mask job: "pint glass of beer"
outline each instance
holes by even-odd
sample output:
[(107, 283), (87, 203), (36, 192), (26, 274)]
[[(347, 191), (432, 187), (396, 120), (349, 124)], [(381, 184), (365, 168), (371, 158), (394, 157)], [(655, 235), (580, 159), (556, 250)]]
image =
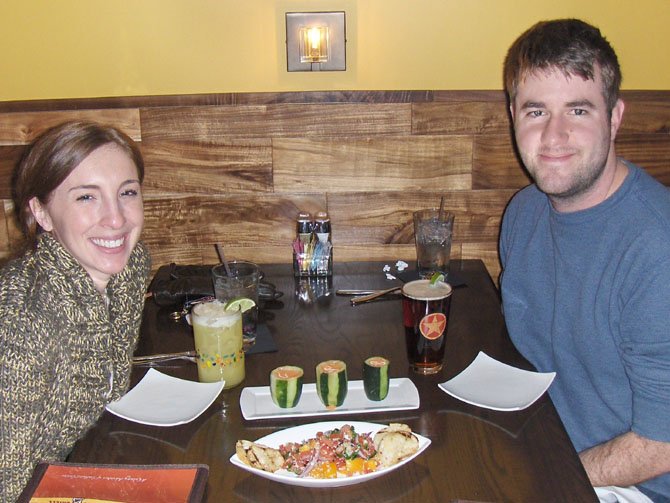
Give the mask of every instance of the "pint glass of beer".
[(417, 280), (406, 283), (403, 287), (402, 292), (403, 319), (409, 364), (416, 373), (429, 374), (437, 373), (442, 369), (452, 290), (451, 286), (447, 283), (439, 281), (432, 286), (430, 280)]

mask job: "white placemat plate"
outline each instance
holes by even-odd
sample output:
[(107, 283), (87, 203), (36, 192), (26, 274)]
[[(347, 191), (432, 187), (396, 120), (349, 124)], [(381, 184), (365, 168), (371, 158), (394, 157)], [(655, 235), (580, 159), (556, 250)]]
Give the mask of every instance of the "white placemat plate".
[(467, 368), (450, 380), (437, 385), (444, 391), (450, 395), (469, 404), (500, 411), (512, 411), (525, 409), (541, 397), (551, 384), (555, 376), (555, 372), (547, 373), (541, 373), (524, 370), (500, 362), (480, 351), (476, 358)]
[(172, 426), (187, 423), (195, 419), (205, 411), (214, 401), (218, 396), (226, 382), (204, 383), (185, 380), (169, 376), (151, 368), (137, 385), (130, 390), (120, 399), (111, 403), (106, 407), (109, 412), (125, 419), (138, 423), (157, 426)]

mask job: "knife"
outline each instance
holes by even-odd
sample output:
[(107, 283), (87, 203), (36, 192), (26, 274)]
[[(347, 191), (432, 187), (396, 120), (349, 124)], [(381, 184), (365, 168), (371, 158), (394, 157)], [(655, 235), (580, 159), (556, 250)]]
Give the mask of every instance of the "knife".
[(144, 364), (154, 362), (152, 363), (177, 359), (182, 359), (191, 361), (195, 361), (195, 357), (196, 355), (195, 351), (183, 351), (185, 352), (170, 353), (150, 355), (140, 356), (134, 356), (132, 360), (133, 364)]

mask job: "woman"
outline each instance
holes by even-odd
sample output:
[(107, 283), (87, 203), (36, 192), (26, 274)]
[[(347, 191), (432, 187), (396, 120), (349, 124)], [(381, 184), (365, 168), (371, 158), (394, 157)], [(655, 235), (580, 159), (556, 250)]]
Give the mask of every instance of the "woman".
[(7, 264), (0, 272), (0, 493), (2, 501), (13, 502), (27, 482), (36, 464), (41, 461), (63, 460), (75, 442), (99, 417), (108, 403), (121, 397), (127, 389), (132, 355), (137, 340), (150, 265), (147, 251), (139, 241), (144, 219), (141, 186), (144, 170), (141, 154), (131, 139), (116, 129), (87, 122), (68, 122), (51, 129), (38, 138), (19, 164), (13, 180), (13, 194), (18, 220), (30, 246), (23, 256)]

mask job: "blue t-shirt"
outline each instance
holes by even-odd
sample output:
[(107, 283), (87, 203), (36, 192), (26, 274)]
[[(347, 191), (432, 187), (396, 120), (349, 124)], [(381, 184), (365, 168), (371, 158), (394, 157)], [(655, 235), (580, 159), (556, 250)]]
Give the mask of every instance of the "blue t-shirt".
[[(577, 451), (581, 451), (630, 431), (653, 440), (670, 442), (670, 190), (632, 164), (627, 164), (629, 171), (621, 187), (609, 198), (595, 207), (572, 213), (556, 213), (545, 194), (532, 185), (516, 193), (505, 212), (501, 231), (500, 254), (503, 268), (501, 286), (505, 319), (510, 336), (518, 349), (540, 372), (557, 371), (557, 376), (550, 389), (550, 395)], [(664, 475), (639, 485), (640, 489), (648, 489), (670, 497), (670, 475)]]

